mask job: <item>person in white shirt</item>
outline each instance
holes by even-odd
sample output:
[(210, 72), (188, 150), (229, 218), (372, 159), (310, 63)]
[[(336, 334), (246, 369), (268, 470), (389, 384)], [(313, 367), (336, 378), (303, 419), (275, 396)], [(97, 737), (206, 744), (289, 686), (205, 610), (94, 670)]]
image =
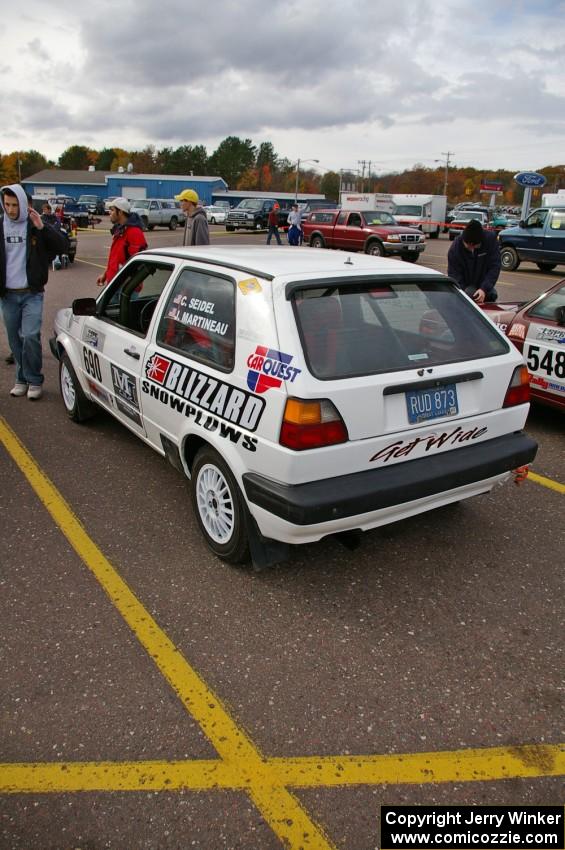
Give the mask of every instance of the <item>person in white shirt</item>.
[(298, 203), (293, 203), (291, 211), (288, 216), (288, 222), (289, 226), (288, 235), (288, 239), (289, 245), (296, 246), (300, 244), (302, 235), (301, 218), (301, 214), (298, 208)]

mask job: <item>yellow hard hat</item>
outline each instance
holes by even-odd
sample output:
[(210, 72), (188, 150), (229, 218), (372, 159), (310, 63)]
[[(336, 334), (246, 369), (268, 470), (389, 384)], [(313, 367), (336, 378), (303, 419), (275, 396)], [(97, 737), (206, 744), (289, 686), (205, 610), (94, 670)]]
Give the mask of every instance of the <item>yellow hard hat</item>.
[(175, 196), (175, 199), (181, 201), (189, 201), (193, 203), (198, 204), (199, 200), (198, 194), (194, 190), (190, 189), (184, 189), (180, 194)]

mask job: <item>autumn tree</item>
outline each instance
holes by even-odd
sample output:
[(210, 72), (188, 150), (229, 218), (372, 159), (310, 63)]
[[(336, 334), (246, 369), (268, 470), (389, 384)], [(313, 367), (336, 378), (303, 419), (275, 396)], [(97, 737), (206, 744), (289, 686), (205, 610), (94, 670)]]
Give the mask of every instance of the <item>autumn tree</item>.
[(2, 169), (3, 173), (2, 178), (6, 183), (14, 183), (19, 182), (20, 178), (24, 180), (34, 174), (48, 167), (48, 162), (42, 154), (35, 150), (27, 151), (15, 151), (8, 154), (2, 158)]
[(183, 145), (174, 150), (170, 147), (161, 149), (158, 153), (162, 169), (162, 173), (169, 174), (187, 175), (191, 174), (203, 176), (208, 174), (208, 155), (204, 145)]
[(332, 170), (324, 174), (320, 182), (320, 192), (325, 195), (325, 197), (331, 200), (339, 202), (339, 197), (340, 175)]
[(90, 149), (85, 146), (79, 145), (72, 145), (63, 152), (59, 158), (58, 164), (61, 169), (76, 170), (87, 170), (91, 162), (89, 155)]
[(116, 151), (112, 148), (103, 148), (98, 154), (96, 161), (96, 166), (97, 170), (104, 171), (110, 171), (112, 168), (112, 164), (116, 156)]
[(250, 139), (242, 140), (238, 137), (230, 136), (222, 141), (209, 160), (209, 174), (221, 176), (229, 186), (235, 186), (243, 172), (255, 166), (256, 150)]

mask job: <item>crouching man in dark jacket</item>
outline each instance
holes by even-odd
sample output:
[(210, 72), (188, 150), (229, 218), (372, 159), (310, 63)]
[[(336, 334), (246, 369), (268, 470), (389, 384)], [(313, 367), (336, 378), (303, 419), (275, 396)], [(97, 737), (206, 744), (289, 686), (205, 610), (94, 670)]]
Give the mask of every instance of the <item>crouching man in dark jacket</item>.
[(495, 287), (501, 268), (499, 245), (495, 234), (484, 230), (479, 220), (471, 220), (467, 225), (460, 236), (456, 237), (448, 252), (448, 275), (455, 280), (462, 289), (478, 303), (497, 301), (498, 296)]
[(66, 238), (51, 226), (43, 222), (38, 212), (29, 206), (28, 196), (21, 185), (15, 184), (0, 188), (3, 216), (0, 220), (0, 303), (9, 343), (16, 365), (16, 382), (9, 394), (16, 397), (26, 395), (29, 400), (41, 399), (43, 382), (42, 365), (41, 331), (44, 290), (48, 277), (49, 266), (56, 255), (64, 252), (66, 248)]

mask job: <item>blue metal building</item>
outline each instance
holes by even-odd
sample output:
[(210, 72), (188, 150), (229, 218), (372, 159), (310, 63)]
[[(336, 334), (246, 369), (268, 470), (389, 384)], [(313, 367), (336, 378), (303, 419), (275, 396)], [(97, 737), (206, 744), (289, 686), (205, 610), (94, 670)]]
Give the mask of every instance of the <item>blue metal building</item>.
[(67, 195), (77, 198), (83, 194), (96, 195), (101, 198), (122, 196), (133, 199), (158, 198), (169, 199), (180, 193), (185, 188), (195, 189), (203, 205), (212, 203), (212, 192), (227, 189), (227, 184), (221, 177), (209, 176), (145, 174), (136, 174), (128, 172), (106, 172), (53, 169), (45, 169), (23, 180), (22, 184), (29, 194), (46, 198), (61, 195)]

